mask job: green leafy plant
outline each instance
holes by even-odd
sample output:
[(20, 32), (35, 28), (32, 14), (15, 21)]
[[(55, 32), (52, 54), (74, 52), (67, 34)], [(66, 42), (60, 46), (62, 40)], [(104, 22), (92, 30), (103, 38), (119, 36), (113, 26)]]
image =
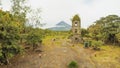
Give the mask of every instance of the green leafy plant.
[(12, 19), (15, 18), (15, 17), (8, 12), (7, 12), (0, 10), (0, 18), (1, 16), (0, 25), (0, 62), (4, 64), (8, 64), (9, 63), (9, 59), (16, 55), (17, 54), (19, 54), (20, 53), (22, 49), (19, 45), (18, 43), (19, 41), (19, 37), (20, 39), (19, 34), (19, 30), (18, 23)]
[(27, 37), (27, 42), (31, 45), (32, 45), (34, 51), (36, 48), (37, 48), (40, 43), (42, 43), (42, 36), (40, 34), (34, 33), (30, 33)]
[(93, 40), (92, 43), (93, 49), (96, 50), (100, 50), (100, 46), (104, 44), (103, 43), (102, 41), (97, 41)]
[(68, 68), (78, 68), (78, 66), (77, 62), (73, 61), (69, 63)]

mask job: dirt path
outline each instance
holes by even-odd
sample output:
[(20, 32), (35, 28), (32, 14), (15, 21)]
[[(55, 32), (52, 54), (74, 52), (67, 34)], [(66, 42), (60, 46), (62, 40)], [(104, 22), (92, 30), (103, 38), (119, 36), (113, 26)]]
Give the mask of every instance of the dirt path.
[[(67, 65), (72, 61), (76, 61), (78, 63), (79, 67), (80, 68), (95, 68), (95, 66), (93, 62), (91, 61), (90, 56), (90, 52), (83, 48), (84, 47), (76, 46), (72, 47), (74, 46), (70, 46), (72, 45), (64, 40), (61, 40), (61, 46), (59, 47), (52, 48), (52, 49), (47, 51), (45, 50), (46, 51), (42, 53), (43, 57), (42, 55), (40, 62), (42, 62), (40, 64), (40, 68), (67, 68)], [(52, 46), (56, 46), (58, 45), (54, 45)]]
[(40, 66), (42, 68), (66, 68), (68, 64), (72, 61), (77, 61), (77, 63), (78, 63), (80, 68), (95, 68), (94, 64), (91, 60), (89, 55), (85, 52), (85, 50), (77, 46), (75, 46), (75, 49), (77, 48), (79, 50), (76, 50), (73, 49), (69, 47), (66, 47), (56, 48), (48, 52), (43, 52), (43, 55), (41, 60), (39, 61), (41, 61)]
[(74, 46), (74, 47), (69, 43), (65, 41), (67, 40), (57, 40), (60, 41), (59, 47), (57, 44), (55, 44), (54, 43), (57, 41), (52, 42), (51, 40), (51, 43), (54, 44), (54, 45), (51, 45), (52, 48), (50, 49), (49, 50), (48, 46), (45, 45), (42, 47), (44, 52), (41, 53), (41, 57), (38, 56), (39, 53), (35, 54), (28, 54), (28, 55), (24, 57), (24, 56), (19, 59), (22, 59), (17, 61), (19, 62), (13, 65), (9, 65), (5, 67), (1, 67), (4, 68), (67, 68), (67, 65), (72, 61), (76, 61), (78, 63), (79, 67), (80, 68), (96, 68), (94, 63), (91, 61), (90, 56), (91, 55), (90, 50), (89, 52), (86, 48), (85, 50), (84, 48), (77, 45)]

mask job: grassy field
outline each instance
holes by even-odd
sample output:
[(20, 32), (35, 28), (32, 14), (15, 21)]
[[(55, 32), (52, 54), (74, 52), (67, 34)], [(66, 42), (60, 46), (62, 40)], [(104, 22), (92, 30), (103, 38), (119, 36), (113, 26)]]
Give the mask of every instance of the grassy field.
[(116, 46), (108, 45), (103, 45), (105, 46), (101, 46), (101, 49), (103, 50), (99, 51), (94, 51), (96, 52), (92, 55), (91, 59), (96, 63), (97, 63), (98, 66), (106, 66), (106, 68), (110, 68), (108, 67), (113, 68), (120, 68), (120, 47)]

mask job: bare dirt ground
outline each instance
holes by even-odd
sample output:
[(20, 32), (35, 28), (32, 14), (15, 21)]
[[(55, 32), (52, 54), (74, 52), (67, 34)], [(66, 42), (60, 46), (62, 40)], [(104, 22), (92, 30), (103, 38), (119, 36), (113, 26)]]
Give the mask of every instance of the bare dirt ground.
[[(97, 65), (97, 63), (92, 60), (91, 57), (92, 56), (94, 55), (94, 51), (90, 49), (87, 49), (83, 48), (83, 46), (79, 44), (80, 45), (75, 44), (77, 45), (71, 46), (74, 45), (68, 42), (64, 39), (60, 39), (55, 41), (50, 40), (47, 42), (50, 42), (46, 45), (45, 43), (42, 47), (42, 51), (44, 51), (40, 53), (30, 52), (22, 56), (18, 57), (17, 56), (17, 60), (14, 60), (11, 62), (15, 64), (12, 64), (5, 66), (0, 67), (1, 68), (67, 68), (68, 64), (72, 61), (76, 61), (78, 63), (79, 67), (80, 68), (101, 68), (101, 66)], [(106, 68), (110, 68), (112, 67), (103, 66)], [(40, 54), (41, 56), (41, 57), (39, 56)]]

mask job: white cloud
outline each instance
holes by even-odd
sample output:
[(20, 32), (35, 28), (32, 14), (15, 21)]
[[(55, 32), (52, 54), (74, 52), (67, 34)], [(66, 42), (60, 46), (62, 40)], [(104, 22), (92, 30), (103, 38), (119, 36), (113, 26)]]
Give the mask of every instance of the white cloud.
[[(81, 19), (82, 23), (81, 21), (82, 27), (86, 27), (85, 28), (92, 24), (93, 22), (101, 17), (111, 14), (115, 14), (120, 15), (120, 0), (30, 0), (31, 7), (34, 8), (41, 8), (42, 12), (41, 11), (42, 17), (42, 21), (43, 23), (47, 23), (46, 27), (49, 27), (54, 25), (60, 21), (63, 20), (69, 23), (70, 24), (71, 24), (70, 17), (71, 19), (73, 15), (78, 14), (80, 15)], [(4, 0), (4, 8), (10, 8), (7, 4), (10, 2), (6, 2), (9, 0)]]

